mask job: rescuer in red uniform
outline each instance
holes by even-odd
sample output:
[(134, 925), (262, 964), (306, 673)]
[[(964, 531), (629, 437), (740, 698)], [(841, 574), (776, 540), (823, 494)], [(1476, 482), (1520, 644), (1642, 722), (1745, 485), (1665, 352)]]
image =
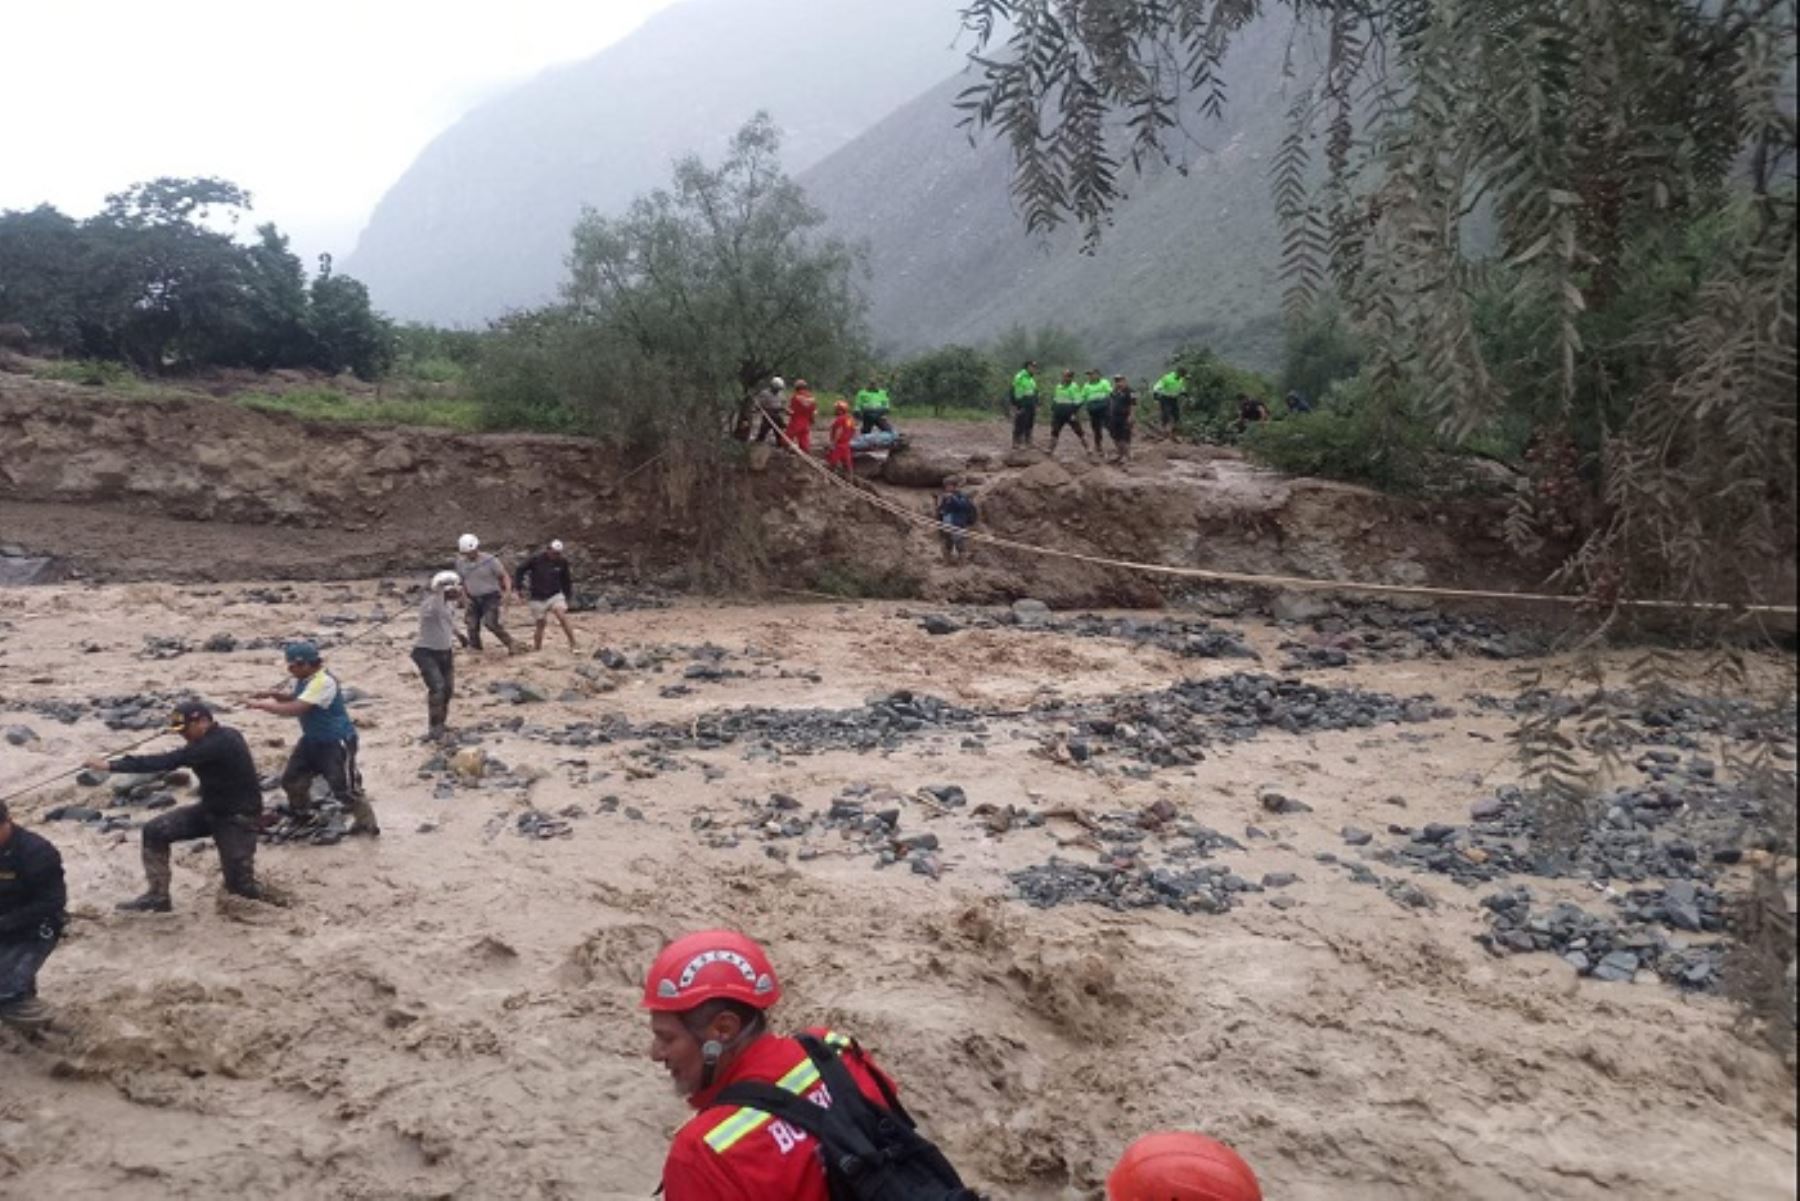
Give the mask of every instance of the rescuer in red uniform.
[[(643, 1005), (651, 1014), (651, 1059), (666, 1068), (676, 1089), (698, 1113), (675, 1136), (662, 1174), (666, 1201), (830, 1201), (826, 1175), (810, 1135), (757, 1109), (714, 1104), (720, 1093), (733, 1084), (761, 1081), (830, 1108), (832, 1100), (811, 1057), (797, 1040), (773, 1035), (767, 1024), (768, 1011), (781, 997), (780, 985), (765, 952), (753, 940), (729, 931), (708, 931), (677, 939), (656, 958), (648, 977)], [(807, 1032), (836, 1051), (869, 1101), (882, 1106), (895, 1087), (848, 1038), (826, 1030)]]

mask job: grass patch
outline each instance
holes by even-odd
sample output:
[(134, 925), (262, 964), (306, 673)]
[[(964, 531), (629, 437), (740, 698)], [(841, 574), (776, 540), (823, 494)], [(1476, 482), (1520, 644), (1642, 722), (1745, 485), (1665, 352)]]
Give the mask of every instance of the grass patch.
[(142, 381), (124, 364), (108, 360), (82, 359), (48, 363), (32, 372), (32, 378), (43, 380), (70, 383), (92, 387), (103, 387), (114, 391), (127, 392), (139, 386)]
[(234, 402), (260, 411), (284, 413), (309, 420), (435, 427), (470, 432), (483, 429), (480, 406), (474, 401), (460, 398), (368, 399), (347, 395), (326, 387), (275, 393), (245, 393), (233, 398)]

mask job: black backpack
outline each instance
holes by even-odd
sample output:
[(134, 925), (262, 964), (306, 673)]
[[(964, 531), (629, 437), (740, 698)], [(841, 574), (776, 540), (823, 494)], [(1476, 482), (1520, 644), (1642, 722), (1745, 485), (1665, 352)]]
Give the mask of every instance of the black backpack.
[[(835, 1051), (808, 1034), (797, 1038), (817, 1068), (833, 1102), (828, 1110), (803, 1097), (766, 1083), (732, 1084), (719, 1095), (715, 1105), (753, 1108), (810, 1135), (815, 1140), (833, 1201), (983, 1201), (979, 1195), (965, 1187), (955, 1169), (936, 1146), (917, 1132), (916, 1125), (880, 1074), (871, 1072), (883, 1096), (885, 1110), (867, 1098)], [(861, 1049), (852, 1043), (850, 1053), (862, 1057)]]

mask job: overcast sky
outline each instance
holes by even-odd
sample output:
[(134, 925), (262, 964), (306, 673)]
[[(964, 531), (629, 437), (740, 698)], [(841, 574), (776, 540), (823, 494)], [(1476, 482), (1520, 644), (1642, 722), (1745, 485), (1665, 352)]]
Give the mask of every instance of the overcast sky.
[(275, 220), (309, 260), (322, 250), (346, 257), (371, 208), (431, 138), (479, 101), (550, 65), (585, 58), (622, 38), (672, 0), (87, 0), (24, 0), (6, 5), (0, 66), (0, 209), (31, 207), (46, 201), (77, 217), (92, 214), (108, 192), (159, 175), (220, 175), (254, 193), (254, 221)]

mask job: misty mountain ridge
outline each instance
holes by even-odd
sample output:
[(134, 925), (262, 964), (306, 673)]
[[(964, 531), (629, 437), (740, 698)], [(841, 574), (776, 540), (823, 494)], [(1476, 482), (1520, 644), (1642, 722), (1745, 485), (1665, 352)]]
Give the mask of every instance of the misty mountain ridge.
[(621, 42), (583, 62), (551, 70), (473, 110), (434, 141), (378, 204), (344, 270), (367, 282), (379, 305), (400, 319), (476, 326), (506, 311), (552, 301), (563, 278), (571, 231), (585, 206), (610, 215), (623, 212), (632, 199), (668, 182), (675, 160), (689, 152), (717, 158), (732, 134), (759, 110), (768, 110), (784, 131), (784, 163), (793, 172), (812, 165), (957, 68), (966, 53), (956, 48), (958, 0), (688, 0), (662, 12)]
[(784, 163), (828, 217), (830, 231), (869, 248), (871, 322), (878, 349), (896, 358), (948, 343), (985, 343), (1016, 325), (1069, 327), (1108, 370), (1150, 371), (1181, 343), (1204, 343), (1251, 365), (1272, 366), (1279, 353), (1279, 236), (1269, 199), (1268, 164), (1285, 127), (1282, 71), (1288, 28), (1270, 21), (1242, 34), (1225, 68), (1231, 99), (1222, 123), (1186, 113), (1193, 140), (1172, 149), (1187, 171), (1160, 162), (1125, 180), (1130, 196), (1092, 255), (1077, 228), (1030, 236), (1011, 200), (1011, 151), (983, 134), (972, 147), (953, 102), (972, 82), (954, 0), (686, 0), (590, 60), (548, 72), (474, 110), (434, 142), (378, 206), (345, 270), (368, 282), (378, 305), (399, 318), (469, 326), (556, 298), (575, 223), (584, 207), (621, 214), (635, 197), (667, 184), (676, 158), (693, 152), (715, 161), (734, 132), (758, 109), (767, 109), (784, 131)]

